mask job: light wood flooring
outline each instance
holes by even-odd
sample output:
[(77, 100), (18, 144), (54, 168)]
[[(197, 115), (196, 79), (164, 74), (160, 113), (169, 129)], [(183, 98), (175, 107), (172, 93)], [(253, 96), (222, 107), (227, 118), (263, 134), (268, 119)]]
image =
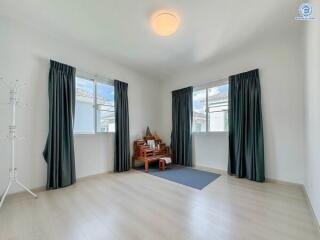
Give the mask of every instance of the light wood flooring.
[(251, 240), (309, 240), (320, 239), (319, 234), (301, 187), (274, 183), (256, 183), (223, 175), (201, 191), (165, 180), (142, 172), (132, 171), (126, 173), (101, 175), (80, 180), (76, 185), (63, 189), (45, 192), (39, 192), (39, 198), (35, 200), (27, 194), (12, 195), (6, 201), (0, 212), (0, 239), (62, 240), (69, 239), (79, 240), (146, 239), (150, 240), (165, 239), (186, 239)]

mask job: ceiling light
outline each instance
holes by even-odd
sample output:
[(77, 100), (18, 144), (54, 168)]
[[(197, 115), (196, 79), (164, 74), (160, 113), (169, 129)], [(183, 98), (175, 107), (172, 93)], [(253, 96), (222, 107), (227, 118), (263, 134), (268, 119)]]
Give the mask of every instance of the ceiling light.
[(180, 23), (179, 19), (175, 13), (171, 11), (162, 10), (154, 13), (151, 18), (151, 25), (153, 30), (158, 34), (162, 36), (167, 36), (171, 35), (176, 32), (180, 24)]

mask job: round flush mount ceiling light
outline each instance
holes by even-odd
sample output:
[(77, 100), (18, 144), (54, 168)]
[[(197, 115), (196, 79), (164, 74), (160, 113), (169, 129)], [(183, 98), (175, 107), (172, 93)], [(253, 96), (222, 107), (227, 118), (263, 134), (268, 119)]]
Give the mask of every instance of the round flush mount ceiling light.
[(161, 10), (154, 13), (151, 18), (151, 25), (154, 32), (161, 36), (167, 36), (171, 35), (176, 32), (180, 24), (180, 21), (177, 15), (172, 11), (165, 10)]

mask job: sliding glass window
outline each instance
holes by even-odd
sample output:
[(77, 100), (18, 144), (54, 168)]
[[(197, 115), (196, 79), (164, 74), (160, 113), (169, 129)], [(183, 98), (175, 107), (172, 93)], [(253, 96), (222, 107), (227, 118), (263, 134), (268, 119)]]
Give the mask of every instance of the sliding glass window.
[(81, 77), (76, 77), (76, 100), (75, 115), (74, 134), (90, 134), (111, 132), (115, 131), (114, 98), (114, 87), (111, 82), (103, 81), (99, 81), (94, 79), (90, 79)]
[(195, 88), (193, 95), (193, 132), (217, 132), (228, 131), (228, 85), (227, 81), (220, 81), (217, 83), (212, 83), (202, 87)]

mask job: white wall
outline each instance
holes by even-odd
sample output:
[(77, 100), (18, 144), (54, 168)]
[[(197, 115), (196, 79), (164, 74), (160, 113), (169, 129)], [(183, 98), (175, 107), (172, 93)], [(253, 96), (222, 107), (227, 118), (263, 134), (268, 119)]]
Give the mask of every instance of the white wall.
[(207, 167), (216, 169), (221, 170), (226, 170), (228, 166), (228, 132), (215, 132), (213, 133), (197, 133), (193, 134), (193, 158), (197, 166)]
[[(150, 126), (151, 130), (156, 130), (159, 125), (158, 111), (159, 83), (146, 78), (138, 74), (118, 65), (74, 42), (69, 42), (59, 37), (49, 36), (36, 30), (29, 26), (22, 25), (4, 17), (0, 17), (0, 75), (11, 82), (17, 78), (28, 85), (21, 89), (20, 100), (29, 104), (29, 108), (19, 108), (17, 119), (17, 134), (21, 136), (27, 136), (28, 141), (19, 141), (17, 145), (17, 166), (19, 170), (19, 178), (28, 186), (32, 188), (44, 186), (46, 181), (46, 164), (42, 157), (42, 151), (44, 147), (48, 130), (48, 103), (47, 88), (49, 65), (49, 59), (53, 59), (73, 66), (84, 71), (128, 82), (129, 86), (130, 132), (131, 140), (143, 136), (146, 126)], [(85, 135), (75, 137), (75, 149), (77, 177), (85, 176), (113, 170), (113, 134), (107, 134), (96, 136)], [(0, 192), (4, 189), (8, 179), (9, 159), (9, 142), (0, 142)], [(0, 135), (5, 135), (10, 121), (9, 109), (0, 106)], [(0, 103), (8, 100), (7, 89), (0, 85)]]
[[(304, 175), (303, 171), (304, 167), (304, 97), (303, 37), (300, 31), (300, 26), (297, 26), (297, 31), (292, 31), (296, 34), (271, 35), (268, 39), (259, 39), (244, 46), (241, 51), (235, 51), (228, 55), (219, 57), (220, 59), (198, 67), (191, 68), (187, 71), (167, 80), (164, 85), (163, 115), (162, 119), (163, 123), (162, 134), (169, 140), (171, 127), (171, 91), (177, 89), (191, 85), (195, 86), (211, 81), (223, 79), (231, 75), (256, 68), (260, 69), (264, 131), (266, 177), (279, 180), (297, 183), (303, 183)], [(221, 149), (227, 149), (227, 141), (221, 142), (221, 135), (213, 133), (208, 136), (202, 135), (194, 136), (195, 140), (195, 165), (206, 163), (205, 164), (211, 167), (226, 170), (228, 158), (226, 154), (221, 154)], [(206, 151), (205, 154), (200, 154), (201, 151)]]
[(305, 187), (310, 200), (319, 223), (320, 223), (320, 186), (319, 182), (320, 160), (320, 103), (320, 30), (320, 1), (313, 1), (314, 16), (316, 16), (319, 20), (306, 23), (307, 24), (306, 33), (306, 155), (305, 178)]

